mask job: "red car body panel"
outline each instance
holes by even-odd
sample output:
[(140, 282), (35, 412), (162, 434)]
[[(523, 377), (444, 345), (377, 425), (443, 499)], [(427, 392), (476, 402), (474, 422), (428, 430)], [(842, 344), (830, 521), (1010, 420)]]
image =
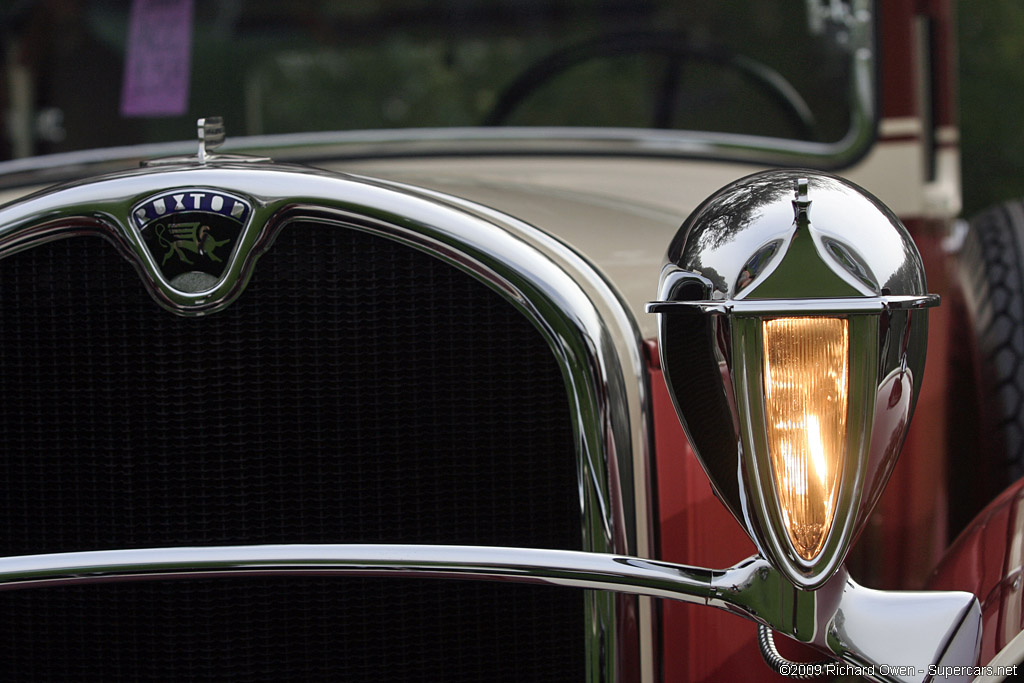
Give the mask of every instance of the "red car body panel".
[(1021, 580), (1024, 561), (1024, 479), (1009, 488), (986, 508), (955, 542), (929, 581), (927, 588), (937, 590), (962, 590), (974, 593), (980, 599), (983, 615), (982, 644), (980, 662), (988, 662), (1024, 628), (1022, 617), (1024, 604)]
[[(716, 497), (677, 418), (660, 366), (656, 342), (647, 341), (655, 448), (654, 471), (656, 481), (657, 529), (659, 542), (658, 559), (679, 563), (719, 568), (728, 567), (756, 553), (756, 548), (738, 523)], [(774, 673), (762, 662), (757, 641), (757, 627), (752, 622), (720, 610), (666, 600), (660, 606), (660, 681), (717, 681), (749, 679), (755, 672), (758, 680), (789, 680)], [(778, 643), (784, 654), (798, 660), (821, 659), (814, 652), (795, 643), (788, 648), (781, 637)]]
[[(942, 242), (949, 233), (949, 220), (901, 216), (920, 250), (929, 277), (929, 291), (942, 294), (947, 304), (930, 312), (929, 353), (921, 393), (903, 451), (886, 490), (849, 558), (850, 573), (862, 584), (882, 589), (922, 589), (947, 546), (948, 507), (946, 459), (949, 455), (949, 387), (955, 338), (959, 324), (951, 275), (952, 258)], [(647, 341), (655, 451), (651, 477), (655, 485), (655, 543), (660, 560), (724, 568), (756, 552), (753, 544), (725, 507), (717, 500), (678, 421), (661, 372), (656, 342)], [(937, 128), (956, 126), (954, 8), (947, 0), (901, 1), (878, 3), (880, 56), (879, 79), (882, 118), (918, 117), (933, 127), (922, 135), (880, 138), (878, 142), (914, 142), (955, 149), (958, 141), (933, 134)], [(755, 626), (727, 613), (665, 601), (660, 607), (661, 681), (705, 681), (749, 678), (755, 671), (759, 680), (783, 680), (760, 661)], [(984, 600), (1005, 575), (1006, 554), (1010, 551), (1007, 526), (1017, 515), (1004, 510), (994, 522), (979, 522), (987, 532), (957, 543), (942, 568), (959, 576), (977, 565), (990, 569), (970, 582), (936, 584), (931, 587), (971, 590)], [(986, 637), (981, 661), (988, 661), (997, 648), (1021, 628), (997, 638), (988, 624), (994, 619), (990, 598), (986, 603)], [(813, 652), (779, 641), (784, 653), (800, 661), (814, 658)], [(921, 98), (918, 80), (926, 68), (931, 84), (931, 98)], [(929, 40), (930, 66), (920, 65), (921, 47), (913, 36)]]
[(873, 588), (888, 589), (915, 589), (921, 587), (947, 547), (947, 473), (945, 466), (949, 452), (948, 388), (950, 380), (951, 337), (958, 322), (951, 305), (950, 256), (942, 247), (942, 239), (946, 231), (944, 222), (909, 219), (904, 221), (922, 256), (928, 276), (928, 290), (944, 296), (944, 304), (929, 311), (929, 348), (921, 391), (905, 444), (886, 490), (862, 535), (851, 559), (851, 572), (858, 580)]

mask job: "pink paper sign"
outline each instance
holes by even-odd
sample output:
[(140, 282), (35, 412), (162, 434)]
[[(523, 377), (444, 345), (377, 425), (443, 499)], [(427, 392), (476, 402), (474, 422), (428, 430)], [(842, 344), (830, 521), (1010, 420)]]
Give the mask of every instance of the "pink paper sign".
[(193, 0), (133, 0), (126, 53), (124, 78), (121, 102), (121, 114), (126, 117), (152, 117), (182, 115), (186, 112), (188, 102), (193, 22)]

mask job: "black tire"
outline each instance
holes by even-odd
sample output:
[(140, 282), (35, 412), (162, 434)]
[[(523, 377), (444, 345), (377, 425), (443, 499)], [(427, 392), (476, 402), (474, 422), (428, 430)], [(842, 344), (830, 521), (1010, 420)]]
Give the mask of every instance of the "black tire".
[(956, 274), (961, 298), (951, 303), (961, 307), (967, 324), (953, 334), (954, 351), (959, 353), (959, 368), (955, 368), (950, 407), (953, 432), (954, 457), (950, 470), (951, 530), (957, 531), (973, 517), (982, 505), (1024, 474), (1024, 201), (1009, 202), (987, 209), (972, 220), (959, 254)]

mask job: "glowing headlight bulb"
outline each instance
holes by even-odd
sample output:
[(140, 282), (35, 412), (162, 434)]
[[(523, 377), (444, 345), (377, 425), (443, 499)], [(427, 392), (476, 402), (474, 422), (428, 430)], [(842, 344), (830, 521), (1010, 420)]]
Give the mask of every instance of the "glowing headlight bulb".
[(841, 472), (844, 468), (848, 395), (848, 368), (849, 338), (847, 320), (838, 318), (788, 317), (763, 321), (765, 411), (767, 438), (775, 491), (790, 541), (799, 556), (808, 561), (813, 560), (823, 547), (833, 522)]

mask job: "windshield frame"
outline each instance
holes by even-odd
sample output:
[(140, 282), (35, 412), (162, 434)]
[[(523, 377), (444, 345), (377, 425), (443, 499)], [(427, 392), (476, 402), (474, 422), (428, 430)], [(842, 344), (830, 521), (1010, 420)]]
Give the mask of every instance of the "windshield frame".
[[(389, 129), (288, 133), (228, 138), (222, 152), (265, 155), (284, 162), (311, 162), (352, 159), (463, 156), (618, 156), (708, 160), (776, 166), (839, 170), (855, 164), (871, 149), (878, 135), (878, 101), (877, 14), (874, 0), (852, 0), (842, 4), (842, 16), (832, 15), (826, 19), (844, 24), (850, 56), (850, 125), (844, 136), (832, 143), (744, 134), (646, 128), (544, 127), (465, 127)], [(0, 161), (1, 184), (9, 187), (49, 180), (55, 181), (125, 167), (125, 162), (194, 153), (196, 142), (189, 141), (149, 143), (82, 150)], [(819, 0), (808, 0), (808, 10), (819, 6)], [(830, 10), (821, 4), (823, 14)]]

